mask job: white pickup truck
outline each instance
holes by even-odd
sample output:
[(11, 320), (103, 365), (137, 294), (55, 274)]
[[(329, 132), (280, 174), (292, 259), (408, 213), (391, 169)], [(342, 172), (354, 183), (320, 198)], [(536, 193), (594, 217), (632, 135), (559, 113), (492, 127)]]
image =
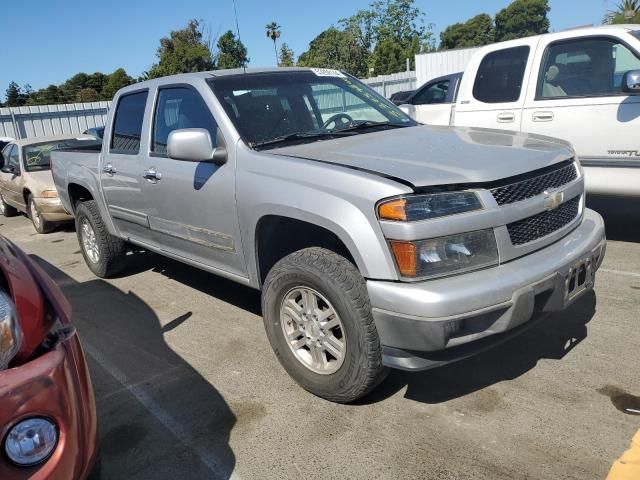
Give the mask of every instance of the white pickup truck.
[(572, 143), (585, 170), (585, 179), (588, 193), (640, 196), (640, 25), (617, 25), (582, 28), (494, 44), (482, 48), (473, 56), (460, 80), (455, 74), (430, 81), (411, 97), (411, 103), (400, 108), (420, 122), (427, 124), (484, 127), (542, 134), (564, 139)]

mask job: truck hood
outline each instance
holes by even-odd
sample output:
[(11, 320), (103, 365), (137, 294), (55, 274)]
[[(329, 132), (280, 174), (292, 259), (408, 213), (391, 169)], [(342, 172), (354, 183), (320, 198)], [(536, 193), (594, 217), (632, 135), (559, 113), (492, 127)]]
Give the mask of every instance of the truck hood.
[(321, 161), (371, 172), (408, 183), (415, 187), (455, 184), (464, 184), (489, 182), (525, 173), (571, 158), (575, 153), (567, 142), (538, 135), (487, 129), (418, 126), (408, 127), (272, 149), (268, 153)]

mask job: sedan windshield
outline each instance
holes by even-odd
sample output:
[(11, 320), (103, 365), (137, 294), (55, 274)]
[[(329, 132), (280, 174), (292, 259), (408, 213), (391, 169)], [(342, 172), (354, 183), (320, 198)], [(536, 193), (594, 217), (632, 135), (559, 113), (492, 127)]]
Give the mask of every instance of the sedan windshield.
[(343, 135), (355, 135), (383, 129), (417, 125), (414, 121), (391, 103), (357, 80), (336, 70), (312, 69), (311, 70), (240, 74), (216, 77), (210, 81), (211, 87), (245, 142), (254, 148), (277, 145), (288, 141), (303, 142), (332, 138)]
[(30, 145), (23, 147), (23, 151), (24, 167), (27, 172), (46, 170), (51, 169), (50, 156), (52, 151), (77, 148), (81, 146), (85, 147), (90, 144), (96, 144), (101, 145), (96, 139), (90, 138), (86, 138), (74, 139), (62, 140), (50, 142), (46, 142)]

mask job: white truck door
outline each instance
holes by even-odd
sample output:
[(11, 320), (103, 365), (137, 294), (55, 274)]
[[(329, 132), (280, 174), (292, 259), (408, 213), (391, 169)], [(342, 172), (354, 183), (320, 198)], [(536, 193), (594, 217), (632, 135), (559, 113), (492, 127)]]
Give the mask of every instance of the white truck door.
[(420, 123), (445, 126), (449, 125), (453, 103), (449, 101), (449, 89), (454, 87), (449, 79), (428, 83), (423, 87), (413, 96), (412, 103), (413, 107), (412, 111), (414, 119)]
[(611, 34), (587, 35), (573, 35), (569, 38), (551, 40), (543, 37), (535, 56), (533, 73), (523, 113), (522, 130), (561, 138), (572, 143), (585, 169), (585, 178), (588, 191), (594, 193), (615, 193), (615, 188), (621, 189), (618, 193), (634, 189), (633, 185), (623, 186), (630, 182), (635, 184), (635, 189), (640, 195), (640, 96), (631, 96), (622, 92), (622, 78), (625, 72), (640, 69), (640, 55), (631, 42), (639, 43), (630, 35), (627, 41)]
[(519, 41), (509, 42), (508, 46), (498, 44), (481, 50), (471, 61), (463, 77), (456, 105), (454, 125), (459, 126), (470, 126), (519, 131), (526, 87), (531, 67), (528, 60), (533, 53), (537, 39), (524, 39)]
[(146, 242), (149, 236), (147, 206), (142, 189), (143, 179), (141, 173), (144, 160), (143, 150), (148, 146), (146, 140), (142, 135), (148, 91), (146, 90), (123, 94), (118, 98), (113, 122), (109, 132), (108, 148), (103, 148), (100, 170), (101, 185), (109, 213), (123, 237), (130, 238)]

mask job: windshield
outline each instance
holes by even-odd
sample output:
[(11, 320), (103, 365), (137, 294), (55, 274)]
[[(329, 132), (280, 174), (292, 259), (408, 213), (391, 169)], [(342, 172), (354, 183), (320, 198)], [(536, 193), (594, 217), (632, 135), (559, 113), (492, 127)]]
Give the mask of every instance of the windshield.
[(243, 74), (217, 77), (209, 81), (214, 92), (245, 142), (254, 148), (284, 137), (295, 137), (295, 141), (311, 141), (323, 138), (331, 138), (332, 134), (360, 134), (380, 128), (391, 128), (417, 125), (414, 121), (391, 103), (357, 80), (336, 70), (313, 69), (306, 71), (290, 71)]
[(24, 170), (28, 172), (47, 170), (51, 169), (50, 156), (52, 151), (64, 149), (72, 149), (81, 147), (85, 147), (90, 144), (102, 145), (93, 138), (81, 139), (72, 139), (55, 141), (51, 142), (46, 142), (30, 145), (23, 147)]

